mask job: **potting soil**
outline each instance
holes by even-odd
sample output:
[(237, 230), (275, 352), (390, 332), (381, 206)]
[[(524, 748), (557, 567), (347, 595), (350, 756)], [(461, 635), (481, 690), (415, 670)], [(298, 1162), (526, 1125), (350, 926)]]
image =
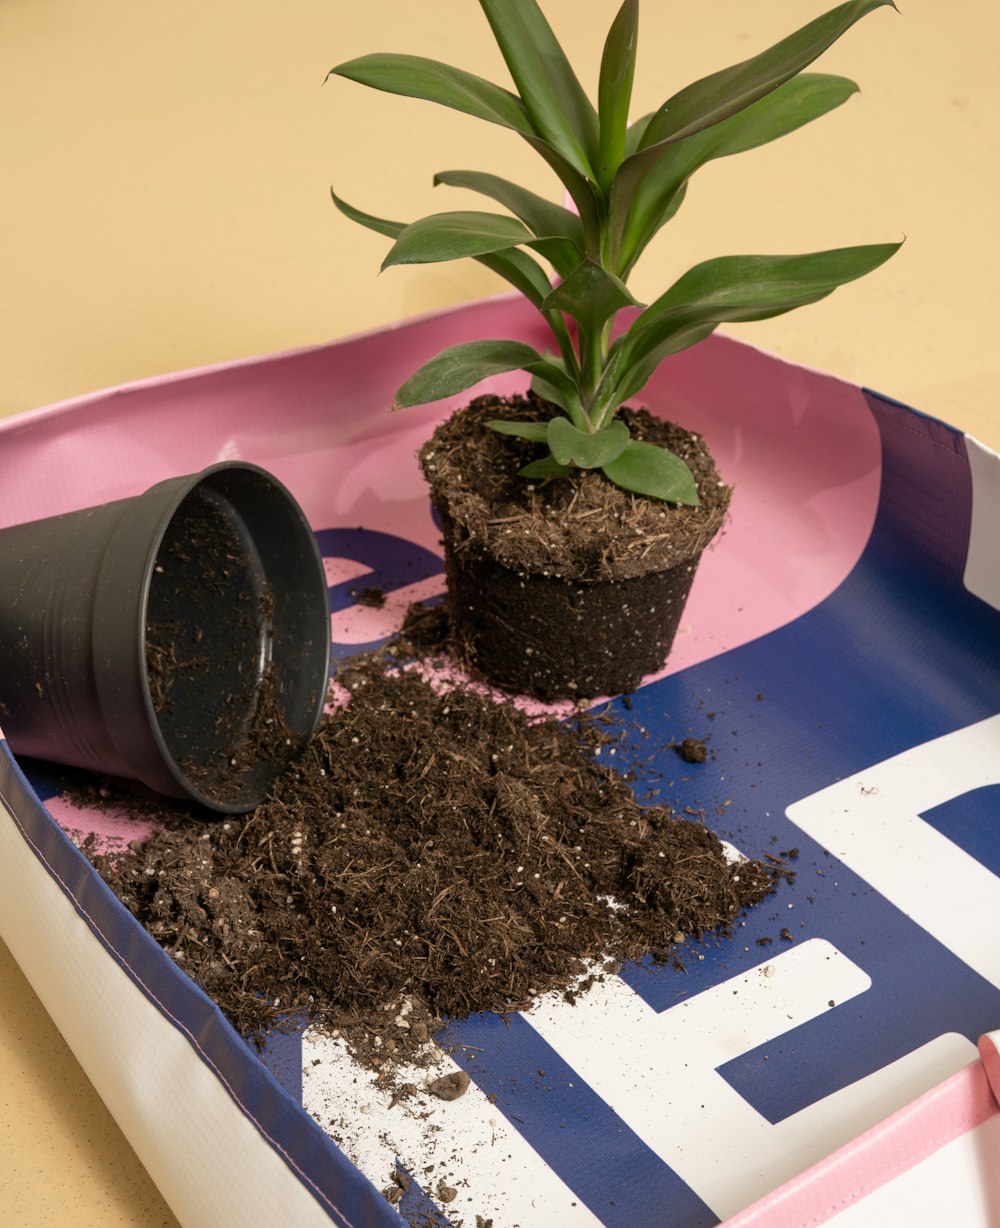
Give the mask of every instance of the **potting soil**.
[[(677, 815), (669, 805), (640, 806), (626, 777), (606, 765), (625, 736), (617, 724), (592, 713), (567, 721), (529, 716), (513, 702), (434, 674), (442, 616), (417, 608), (397, 642), (343, 664), (336, 679), (341, 698), (306, 749), (278, 779), (266, 801), (247, 816), (221, 818), (179, 806), (157, 811), (158, 827), (149, 840), (118, 851), (85, 846), (98, 870), (137, 918), (219, 1005), (242, 1034), (260, 1036), (277, 1025), (306, 1018), (347, 1038), (359, 1060), (378, 1067), (413, 1058), (442, 1019), (481, 1011), (512, 1012), (553, 988), (572, 994), (581, 972), (651, 953), (657, 960), (681, 962), (700, 939), (727, 932), (741, 912), (770, 894), (783, 868), (733, 859), (699, 816)], [(102, 803), (122, 803), (104, 787)]]

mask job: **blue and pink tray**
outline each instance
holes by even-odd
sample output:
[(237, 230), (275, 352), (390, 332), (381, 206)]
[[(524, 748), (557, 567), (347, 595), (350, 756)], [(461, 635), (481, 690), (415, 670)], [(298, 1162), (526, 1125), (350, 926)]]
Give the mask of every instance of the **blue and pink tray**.
[[(891, 400), (717, 336), (666, 362), (641, 398), (653, 410), (705, 434), (734, 493), (730, 524), (702, 563), (669, 666), (637, 691), (628, 718), (668, 742), (681, 730), (709, 737), (713, 756), (677, 790), (679, 804), (720, 811), (718, 832), (749, 857), (798, 849), (795, 879), (748, 916), (730, 939), (703, 947), (684, 972), (631, 966), (571, 1004), (552, 998), (509, 1020), (484, 1015), (450, 1025), (437, 1039), (440, 1070), (466, 1069), (473, 1083), (460, 1101), (394, 1104), (332, 1039), (309, 1031), (278, 1037), (259, 1055), (108, 891), (76, 846), (82, 835), (133, 840), (144, 832), (124, 816), (80, 810), (67, 799), (62, 768), (18, 761), (0, 739), (0, 933), (183, 1225), (348, 1225), (493, 1223), (494, 1228), (795, 1227), (832, 1221), (840, 1228), (896, 1222), (995, 1225), (1000, 1210), (1000, 666), (1000, 458), (970, 438)], [(529, 308), (501, 298), (323, 347), (146, 381), (20, 416), (0, 424), (0, 527), (141, 492), (156, 481), (237, 457), (266, 466), (291, 489), (314, 525), (328, 571), (335, 660), (392, 635), (409, 601), (436, 598), (444, 589), (439, 541), (414, 453), (447, 405), (389, 414), (391, 395), (405, 375), (444, 343), (502, 335), (545, 345)], [(355, 605), (351, 593), (372, 584), (387, 595), (381, 610)], [(408, 1189), (395, 1209), (379, 1193), (397, 1174)], [(489, 385), (502, 393), (520, 387), (514, 376)]]

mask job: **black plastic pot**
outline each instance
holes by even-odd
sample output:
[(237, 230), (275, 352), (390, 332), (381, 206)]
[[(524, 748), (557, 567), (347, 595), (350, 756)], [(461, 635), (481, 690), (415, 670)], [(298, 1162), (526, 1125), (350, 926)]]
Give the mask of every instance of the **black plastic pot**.
[(575, 581), (510, 569), (487, 552), (469, 548), (445, 511), (437, 508), (443, 526), (449, 614), (453, 640), (469, 666), (496, 686), (549, 701), (609, 695), (636, 690), (644, 676), (660, 669), (671, 650), (701, 554), (670, 568), (623, 580)]
[(286, 487), (257, 465), (226, 461), (190, 475), (164, 481), (138, 496), (0, 531), (0, 723), (14, 751), (140, 781), (160, 794), (191, 800), (226, 814), (252, 810), (291, 756), (307, 742), (319, 723), (327, 691), (330, 643), (327, 586), (321, 557), (306, 518)]

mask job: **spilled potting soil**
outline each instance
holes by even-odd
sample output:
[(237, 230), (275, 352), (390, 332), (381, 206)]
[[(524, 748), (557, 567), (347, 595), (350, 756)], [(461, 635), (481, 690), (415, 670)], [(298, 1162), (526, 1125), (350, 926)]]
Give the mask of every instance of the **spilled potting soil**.
[(653, 954), (658, 960), (677, 960), (684, 942), (727, 931), (739, 914), (773, 891), (777, 870), (756, 862), (732, 863), (708, 827), (661, 806), (639, 806), (625, 777), (601, 763), (601, 749), (618, 743), (623, 731), (597, 714), (565, 721), (527, 716), (519, 706), (465, 685), (444, 682), (432, 667), (442, 619), (438, 612), (416, 608), (396, 643), (343, 664), (336, 677), (344, 700), (325, 717), (319, 732), (251, 815), (220, 819), (180, 807), (160, 812), (153, 837), (122, 851), (87, 849), (96, 866), (134, 915), (212, 997), (243, 1035), (260, 1035), (283, 1021), (307, 1019), (348, 1039), (358, 1059), (378, 1066), (412, 1057), (443, 1018), (483, 1011), (511, 1012), (553, 989), (567, 991), (587, 968)]

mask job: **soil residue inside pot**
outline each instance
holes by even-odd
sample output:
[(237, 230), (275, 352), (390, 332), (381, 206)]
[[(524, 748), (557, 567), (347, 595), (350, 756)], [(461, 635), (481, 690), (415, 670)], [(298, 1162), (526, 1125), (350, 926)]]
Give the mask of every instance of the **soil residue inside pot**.
[(417, 607), (399, 641), (343, 665), (336, 680), (347, 696), (253, 814), (219, 820), (177, 807), (147, 842), (116, 853), (84, 846), (107, 881), (138, 919), (213, 998), (244, 1035), (305, 1017), (348, 1038), (360, 1058), (377, 1064), (414, 1055), (442, 1017), (521, 1008), (545, 991), (568, 988), (596, 961), (620, 961), (652, 953), (657, 960), (677, 960), (683, 942), (728, 932), (739, 914), (773, 891), (777, 870), (756, 862), (730, 863), (718, 839), (701, 822), (678, 816), (667, 806), (640, 807), (625, 777), (600, 763), (622, 736), (621, 728), (597, 715), (566, 722), (528, 717), (521, 708), (464, 685), (444, 684), (421, 656), (441, 641), (441, 612)]
[(198, 488), (184, 500), (164, 534), (150, 580), (145, 633), (145, 666), (149, 695), (164, 742), (187, 781), (205, 797), (222, 804), (248, 805), (262, 797), (267, 784), (287, 763), (302, 744), (286, 727), (280, 683), (270, 659), (274, 598), (252, 539), (232, 506), (217, 493)]

